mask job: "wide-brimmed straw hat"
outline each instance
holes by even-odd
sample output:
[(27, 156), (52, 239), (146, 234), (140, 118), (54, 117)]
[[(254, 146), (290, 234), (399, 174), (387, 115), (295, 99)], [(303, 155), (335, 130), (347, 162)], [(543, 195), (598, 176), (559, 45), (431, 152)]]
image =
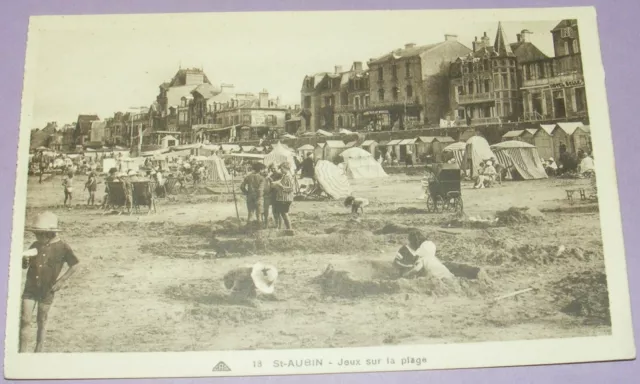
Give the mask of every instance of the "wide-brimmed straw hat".
[(58, 232), (62, 231), (58, 227), (58, 217), (51, 212), (43, 212), (36, 217), (32, 225), (26, 228), (28, 231), (36, 233), (49, 232)]
[(251, 277), (253, 281), (256, 288), (263, 293), (270, 294), (274, 292), (275, 284), (278, 277), (278, 272), (276, 268), (272, 266), (266, 265), (259, 262), (255, 264), (252, 268)]

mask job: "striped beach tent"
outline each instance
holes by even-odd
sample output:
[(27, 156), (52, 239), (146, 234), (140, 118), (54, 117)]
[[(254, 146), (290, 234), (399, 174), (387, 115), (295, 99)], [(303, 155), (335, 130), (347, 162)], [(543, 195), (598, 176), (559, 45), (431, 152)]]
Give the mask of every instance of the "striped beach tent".
[(348, 179), (345, 173), (336, 165), (329, 161), (323, 160), (319, 160), (315, 166), (315, 175), (318, 182), (323, 189), (325, 193), (334, 199), (341, 199), (345, 198), (351, 194), (351, 187)]
[(518, 175), (521, 179), (528, 180), (548, 178), (536, 147), (528, 143), (520, 141), (507, 141), (496, 144), (491, 147), (499, 163), (516, 171)]
[(449, 145), (442, 149), (443, 152), (451, 152), (453, 155), (457, 163), (460, 167), (462, 167), (466, 146), (466, 142), (456, 142), (454, 143)]
[(203, 160), (207, 174), (206, 173), (206, 177), (209, 181), (218, 182), (224, 182), (232, 179), (231, 178), (225, 165), (223, 160), (219, 156), (212, 155)]
[(467, 140), (466, 145), (463, 162), (460, 164), (460, 168), (466, 171), (470, 171), (469, 174), (472, 178), (477, 175), (480, 168), (480, 163), (495, 157), (486, 139), (480, 136), (473, 136)]

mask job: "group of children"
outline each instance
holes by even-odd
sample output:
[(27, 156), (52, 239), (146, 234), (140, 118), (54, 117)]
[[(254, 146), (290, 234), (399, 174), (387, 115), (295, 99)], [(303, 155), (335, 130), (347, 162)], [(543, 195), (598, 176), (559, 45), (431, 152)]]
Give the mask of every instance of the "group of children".
[(276, 229), (281, 229), (283, 223), (288, 235), (293, 234), (289, 211), (292, 203), (295, 190), (295, 180), (291, 170), (291, 165), (287, 162), (283, 162), (277, 168), (274, 163), (267, 167), (261, 163), (256, 163), (252, 164), (252, 173), (245, 177), (240, 187), (241, 192), (245, 195), (248, 213), (247, 222), (249, 223), (254, 216), (257, 222), (267, 229), (269, 221), (269, 213), (270, 207), (273, 215)]

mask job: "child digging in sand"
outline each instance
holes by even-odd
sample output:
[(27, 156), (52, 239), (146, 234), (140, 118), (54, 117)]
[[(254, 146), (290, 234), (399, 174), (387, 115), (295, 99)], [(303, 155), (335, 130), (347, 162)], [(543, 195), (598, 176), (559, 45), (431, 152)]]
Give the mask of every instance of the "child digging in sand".
[(351, 207), (351, 213), (354, 215), (364, 214), (364, 207), (369, 206), (369, 201), (365, 198), (349, 196), (344, 200), (344, 205), (346, 208)]

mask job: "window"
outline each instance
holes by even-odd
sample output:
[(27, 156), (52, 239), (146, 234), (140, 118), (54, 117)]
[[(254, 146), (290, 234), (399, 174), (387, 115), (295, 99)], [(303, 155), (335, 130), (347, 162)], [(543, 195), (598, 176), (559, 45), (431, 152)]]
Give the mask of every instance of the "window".
[(341, 92), (340, 98), (341, 104), (342, 105), (348, 105), (348, 96), (347, 92)]
[(561, 37), (564, 38), (569, 38), (573, 37), (573, 31), (571, 27), (568, 27), (561, 29)]
[(360, 106), (360, 98), (359, 96), (355, 96), (354, 99), (354, 104), (356, 108)]
[(474, 92), (474, 85), (473, 81), (470, 81), (468, 84), (468, 94), (473, 94)]
[(240, 116), (236, 115), (233, 120), (234, 121), (234, 125), (236, 125), (240, 123)]
[(410, 62), (406, 62), (405, 65), (405, 70), (406, 76), (407, 78), (411, 77), (411, 64)]
[(412, 98), (413, 96), (413, 90), (411, 85), (408, 85), (406, 88), (406, 97), (408, 98)]
[(379, 101), (384, 101), (384, 96), (385, 92), (384, 89), (380, 89), (378, 92), (378, 95)]
[(187, 115), (185, 111), (179, 113), (179, 122), (182, 123), (186, 123), (187, 121)]
[(392, 90), (392, 96), (394, 101), (397, 101), (399, 97), (399, 91), (397, 87), (394, 87)]
[(573, 53), (576, 54), (580, 52), (578, 40), (573, 40), (572, 45), (573, 43)]
[(393, 79), (397, 79), (397, 66), (398, 65), (394, 64), (392, 66), (392, 77)]
[(585, 88), (575, 88), (575, 92), (576, 110), (577, 112), (581, 112), (586, 111), (586, 101)]
[(251, 125), (251, 115), (243, 115), (243, 122), (241, 122), (245, 125)]
[(363, 104), (364, 106), (368, 106), (370, 103), (369, 95), (365, 95), (364, 98)]
[(383, 75), (384, 77), (383, 71), (383, 67), (380, 67), (378, 70), (378, 79), (379, 81), (383, 81)]
[(502, 79), (501, 88), (503, 89), (507, 89), (509, 84), (508, 83), (507, 75), (506, 74), (502, 74)]
[(490, 86), (490, 81), (489, 79), (485, 79), (484, 82), (484, 92), (489, 92), (491, 91)]
[(564, 54), (567, 55), (569, 54), (569, 45), (568, 41), (564, 41)]
[(304, 99), (304, 108), (311, 108), (311, 97), (309, 96), (305, 96)]

